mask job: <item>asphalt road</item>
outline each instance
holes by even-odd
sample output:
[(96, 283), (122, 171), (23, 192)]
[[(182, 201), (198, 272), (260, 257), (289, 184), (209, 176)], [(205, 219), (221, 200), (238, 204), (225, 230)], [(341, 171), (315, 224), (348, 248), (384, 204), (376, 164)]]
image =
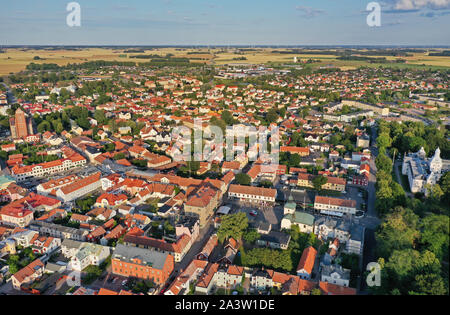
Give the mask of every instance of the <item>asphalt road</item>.
[(214, 231), (214, 226), (212, 220), (210, 220), (206, 226), (201, 229), (199, 235), (197, 239), (191, 247), (190, 249), (181, 262), (177, 263), (175, 266), (175, 272), (177, 272), (181, 270), (185, 270), (186, 268), (194, 258), (197, 254), (199, 254), (202, 249)]
[(9, 105), (13, 104), (17, 102), (17, 100), (13, 94), (10, 88), (5, 84), (7, 83), (2, 82), (1, 84), (7, 89), (7, 93), (5, 94), (7, 94), (8, 102)]
[[(368, 194), (367, 211), (365, 216), (361, 222), (364, 222), (365, 229), (364, 244), (363, 255), (360, 266), (362, 275), (366, 269), (367, 264), (371, 262), (376, 262), (378, 259), (375, 254), (376, 244), (375, 235), (375, 231), (380, 223), (375, 207), (375, 193), (376, 175), (377, 169), (375, 163), (375, 159), (378, 154), (378, 149), (375, 144), (376, 144), (377, 132), (375, 128), (372, 128), (372, 145), (370, 148), (372, 154), (372, 158), (370, 162), (370, 173), (368, 189)], [(368, 294), (365, 291), (367, 287), (364, 277), (360, 277), (361, 282), (359, 287), (362, 294)]]

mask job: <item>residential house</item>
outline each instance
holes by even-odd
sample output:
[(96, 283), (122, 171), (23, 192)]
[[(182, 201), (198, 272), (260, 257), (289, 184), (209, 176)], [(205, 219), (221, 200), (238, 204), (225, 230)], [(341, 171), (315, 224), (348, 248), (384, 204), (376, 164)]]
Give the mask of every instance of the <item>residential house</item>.
[(13, 289), (20, 290), (22, 285), (26, 284), (30, 284), (43, 275), (45, 269), (45, 265), (43, 263), (40, 259), (37, 259), (11, 276)]
[(342, 266), (338, 265), (324, 265), (323, 267), (322, 265), (321, 276), (321, 281), (329, 283), (347, 287), (349, 286), (350, 278), (350, 270), (348, 269), (344, 269)]
[(288, 249), (289, 244), (291, 237), (290, 235), (283, 232), (273, 231), (273, 230), (268, 233), (269, 234), (264, 234), (256, 241), (257, 245), (276, 249), (280, 249), (284, 250)]
[(68, 270), (82, 271), (87, 267), (91, 265), (98, 266), (108, 258), (110, 254), (111, 250), (109, 247), (96, 244), (88, 243), (83, 243), (78, 249), (74, 256), (72, 256), (68, 266)]
[(312, 272), (314, 267), (317, 254), (317, 250), (314, 247), (310, 246), (304, 250), (300, 259), (299, 263), (297, 267), (297, 275), (301, 278), (306, 280), (310, 280), (311, 278)]

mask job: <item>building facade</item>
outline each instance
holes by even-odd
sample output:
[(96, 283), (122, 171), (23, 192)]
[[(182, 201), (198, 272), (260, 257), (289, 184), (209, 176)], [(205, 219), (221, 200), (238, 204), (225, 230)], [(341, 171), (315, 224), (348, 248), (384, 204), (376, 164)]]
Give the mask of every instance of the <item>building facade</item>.
[(34, 134), (33, 129), (32, 119), (26, 116), (25, 112), (22, 109), (18, 108), (15, 113), (14, 117), (10, 118), (10, 125), (11, 137), (14, 139), (23, 139), (30, 135)]
[(135, 277), (140, 279), (151, 280), (157, 284), (165, 284), (173, 271), (174, 267), (174, 259), (172, 255), (152, 250), (143, 249), (135, 247), (131, 247), (119, 244), (113, 253), (111, 267), (112, 265), (112, 273), (118, 275), (128, 277)]
[(426, 153), (423, 146), (418, 152), (406, 155), (403, 160), (402, 169), (402, 174), (407, 176), (411, 192), (416, 193), (421, 192), (427, 194), (427, 185), (433, 186), (439, 181), (442, 175), (443, 164), (444, 162), (440, 156), (440, 149), (437, 148), (433, 157), (429, 159), (426, 157)]

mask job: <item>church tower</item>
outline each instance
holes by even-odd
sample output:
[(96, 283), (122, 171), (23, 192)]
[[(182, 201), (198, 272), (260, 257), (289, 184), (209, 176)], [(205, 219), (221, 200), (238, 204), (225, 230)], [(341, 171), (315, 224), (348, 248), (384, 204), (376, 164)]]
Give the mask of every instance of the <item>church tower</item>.
[(419, 157), (419, 158), (424, 159), (426, 158), (426, 153), (423, 147), (421, 147), (421, 148), (417, 153)]
[(440, 174), (442, 169), (442, 160), (440, 156), (440, 148), (438, 147), (435, 152), (435, 153), (430, 162), (430, 171), (433, 173)]

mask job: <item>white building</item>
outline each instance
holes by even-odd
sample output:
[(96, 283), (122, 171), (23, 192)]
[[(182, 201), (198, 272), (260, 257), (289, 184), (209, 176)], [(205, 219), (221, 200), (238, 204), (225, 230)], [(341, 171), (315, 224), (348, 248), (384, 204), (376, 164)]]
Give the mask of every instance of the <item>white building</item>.
[(83, 243), (82, 245), (76, 253), (71, 259), (69, 263), (68, 268), (70, 270), (82, 271), (87, 267), (91, 265), (99, 266), (111, 253), (110, 247), (89, 243)]
[(360, 255), (362, 255), (363, 251), (364, 243), (364, 227), (356, 224), (354, 224), (350, 229), (350, 238), (349, 238), (345, 247), (345, 250), (349, 253)]
[(274, 203), (277, 193), (276, 189), (258, 187), (237, 185), (231, 184), (228, 191), (228, 196), (232, 198), (240, 199), (242, 201), (254, 203)]
[(284, 229), (291, 229), (293, 225), (297, 225), (299, 227), (299, 231), (303, 233), (313, 233), (314, 229), (314, 224), (315, 218), (313, 215), (303, 212), (299, 211), (295, 211), (293, 214), (289, 213), (284, 216), (281, 222), (281, 228)]
[(47, 182), (39, 184), (36, 188), (38, 194), (47, 195), (51, 193), (52, 191), (68, 185), (74, 182), (75, 181), (80, 179), (81, 178), (76, 175), (70, 175), (63, 178), (55, 179), (56, 180), (51, 180)]
[(340, 286), (349, 287), (350, 275), (350, 271), (351, 270), (342, 268), (342, 266), (338, 265), (323, 265), (322, 270), (321, 277), (321, 281), (326, 282), (333, 284), (339, 285)]
[(65, 202), (69, 202), (88, 194), (102, 187), (101, 177), (101, 173), (98, 172), (82, 179), (76, 181), (57, 190), (56, 193), (57, 198)]
[(426, 188), (427, 185), (434, 185), (441, 179), (443, 167), (444, 162), (447, 166), (449, 161), (442, 160), (440, 156), (440, 149), (437, 148), (434, 155), (431, 159), (426, 158), (426, 153), (423, 146), (418, 152), (406, 155), (403, 160), (402, 171), (403, 176), (407, 174), (411, 192), (416, 193), (418, 192), (427, 193)]
[(32, 165), (21, 166), (15, 165), (11, 170), (11, 175), (15, 178), (17, 182), (22, 182), (34, 178), (41, 178), (50, 175), (58, 173), (64, 172), (73, 168), (84, 166), (86, 163), (86, 159), (77, 153), (76, 155), (64, 159)]
[(314, 224), (314, 232), (320, 239), (324, 240), (337, 238), (340, 243), (345, 243), (349, 240), (350, 236), (350, 230), (351, 226), (349, 221), (347, 221), (340, 219), (333, 219), (326, 217), (322, 216), (317, 218)]
[(70, 259), (71, 258), (76, 255), (76, 254), (82, 246), (85, 243), (83, 242), (77, 241), (69, 239), (64, 239), (61, 244), (61, 251), (64, 256), (65, 257)]
[(321, 196), (316, 196), (314, 203), (314, 208), (324, 214), (334, 214), (338, 215), (347, 214), (356, 214), (356, 201), (352, 200), (336, 198)]
[(83, 241), (86, 239), (86, 235), (89, 233), (87, 230), (83, 230), (64, 226), (56, 224), (39, 221), (34, 220), (30, 225), (30, 229), (37, 231), (41, 234), (55, 237), (63, 239), (69, 239)]
[(15, 241), (15, 245), (17, 246), (21, 246), (25, 248), (30, 246), (32, 245), (32, 241), (35, 237), (35, 235), (39, 235), (40, 234), (36, 231), (30, 230), (26, 230), (14, 234), (9, 237), (9, 239), (13, 239)]

